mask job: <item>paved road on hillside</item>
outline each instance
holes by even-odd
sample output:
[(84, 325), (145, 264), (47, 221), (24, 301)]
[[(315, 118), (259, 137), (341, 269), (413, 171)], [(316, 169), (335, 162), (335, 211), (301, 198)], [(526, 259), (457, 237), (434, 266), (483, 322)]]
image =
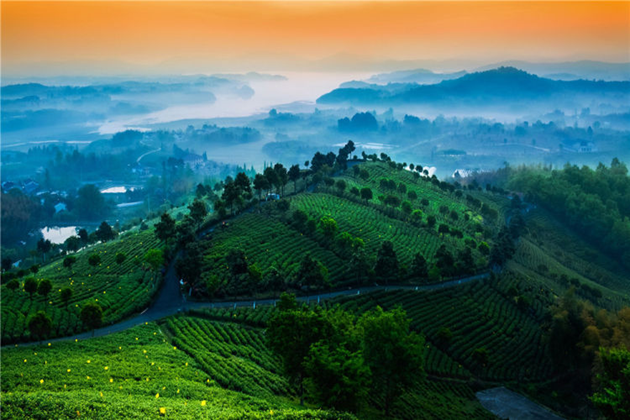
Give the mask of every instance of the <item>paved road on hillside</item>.
[[(190, 309), (252, 307), (268, 305), (274, 305), (278, 299), (247, 300), (239, 301), (199, 302), (189, 302), (181, 295), (179, 283), (175, 268), (175, 262), (181, 255), (181, 250), (170, 264), (165, 275), (165, 279), (158, 296), (149, 308), (140, 314), (114, 324), (95, 330), (93, 335), (89, 332), (76, 335), (48, 340), (45, 342), (54, 342), (74, 340), (83, 340), (95, 337), (100, 337), (119, 332), (181, 312), (185, 312)], [(460, 279), (420, 286), (401, 285), (380, 286), (370, 286), (340, 290), (306, 296), (297, 297), (297, 301), (308, 302), (318, 302), (341, 296), (352, 296), (382, 290), (391, 291), (395, 290), (428, 291), (454, 287), (489, 277), (489, 272)], [(202, 238), (213, 232), (218, 225), (214, 225), (198, 233), (197, 237)], [(26, 346), (34, 345), (38, 343), (25, 343), (18, 346)], [(254, 207), (245, 212), (255, 211)]]
[[(95, 330), (93, 335), (89, 332), (76, 335), (48, 340), (46, 342), (56, 342), (74, 340), (85, 340), (93, 337), (100, 337), (119, 332), (181, 312), (191, 309), (217, 308), (255, 307), (267, 305), (274, 305), (278, 299), (269, 299), (238, 301), (192, 302), (186, 301), (180, 292), (179, 283), (175, 269), (176, 257), (170, 265), (165, 275), (165, 279), (157, 298), (150, 307), (140, 314), (117, 323)], [(362, 294), (381, 290), (390, 291), (398, 290), (421, 291), (429, 291), (460, 286), (464, 284), (489, 277), (489, 273), (484, 273), (473, 276), (434, 284), (418, 286), (402, 285), (380, 286), (370, 286), (340, 290), (306, 296), (297, 297), (298, 301), (313, 303), (318, 303), (322, 301), (342, 296), (358, 296)], [(201, 237), (211, 232), (213, 228), (201, 233)], [(34, 345), (38, 343), (19, 344), (20, 347)]]

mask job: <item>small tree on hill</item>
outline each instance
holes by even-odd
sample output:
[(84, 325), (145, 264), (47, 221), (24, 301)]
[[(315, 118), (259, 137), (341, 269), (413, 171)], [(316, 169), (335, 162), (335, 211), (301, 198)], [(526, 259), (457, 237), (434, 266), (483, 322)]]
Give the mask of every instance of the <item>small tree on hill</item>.
[(328, 271), (323, 264), (315, 259), (308, 253), (306, 253), (300, 262), (300, 266), (296, 275), (298, 283), (310, 290), (311, 286), (317, 289), (323, 288), (328, 282)]
[(303, 404), (304, 386), (304, 380), (306, 376), (306, 368), (303, 362), (310, 352), (311, 346), (330, 335), (332, 328), (321, 310), (294, 309), (292, 305), (288, 305), (285, 309), (276, 312), (269, 322), (266, 333), (267, 342), (272, 351), (282, 359), (284, 371), (289, 378), (290, 383), (296, 386), (298, 395), (300, 399), (300, 403)]
[(385, 280), (386, 284), (388, 284), (389, 280), (398, 278), (399, 272), (399, 266), (397, 256), (391, 241), (384, 241), (381, 246), (378, 252), (376, 263), (374, 270), (378, 276)]
[(165, 242), (167, 245), (169, 240), (175, 235), (176, 231), (175, 220), (166, 212), (161, 215), (160, 223), (159, 221), (155, 226), (155, 233), (158, 239)]
[(67, 306), (69, 302), (73, 295), (73, 292), (71, 288), (67, 287), (66, 287), (62, 289), (61, 288), (60, 297), (66, 306)]
[(2, 257), (1, 262), (2, 271), (9, 271), (12, 267), (13, 263), (13, 259), (10, 257)]
[(320, 220), (319, 224), (323, 234), (330, 239), (332, 239), (338, 230), (338, 226), (336, 221), (332, 218), (328, 216), (323, 216)]
[(368, 396), (371, 372), (369, 368), (365, 363), (362, 353), (346, 348), (351, 346), (340, 345), (323, 340), (311, 345), (308, 355), (304, 362), (305, 369), (307, 377), (306, 386), (310, 394), (317, 402), (341, 411), (357, 411), (362, 401)]
[(280, 190), (282, 195), (284, 196), (284, 188), (288, 182), (288, 177), (287, 170), (282, 164), (278, 163), (276, 163), (273, 169), (274, 171), (277, 175), (276, 187)]
[(121, 264), (126, 260), (126, 256), (124, 253), (118, 252), (117, 254), (116, 252), (115, 260), (117, 264)]
[(337, 189), (339, 194), (342, 195), (345, 190), (347, 186), (346, 182), (343, 180), (337, 180), (335, 184), (335, 186)]
[(157, 271), (161, 267), (163, 266), (165, 262), (163, 252), (158, 249), (151, 249), (146, 252), (144, 259), (149, 265), (153, 271)]
[(105, 221), (103, 221), (99, 227), (96, 232), (97, 239), (103, 242), (106, 242), (115, 238), (115, 233), (111, 226)]
[(46, 260), (46, 256), (50, 251), (52, 248), (52, 244), (50, 240), (44, 240), (42, 237), (37, 243), (37, 252), (41, 253), (44, 261)]
[(295, 225), (298, 230), (303, 230), (305, 227), (308, 220), (308, 215), (303, 211), (299, 209), (293, 211), (293, 220)]
[(243, 172), (239, 172), (236, 177), (234, 181), (235, 185), (240, 191), (240, 193), (248, 199), (251, 199), (252, 191), (250, 178)]
[(256, 174), (253, 184), (254, 188), (258, 193), (259, 197), (259, 200), (263, 200), (262, 199), (261, 195), (263, 191), (268, 191), (271, 187), (269, 180), (265, 175), (260, 174)]
[(52, 288), (52, 284), (49, 279), (44, 279), (39, 282), (37, 291), (38, 293), (39, 294), (45, 298), (47, 297), (50, 292)]
[(367, 202), (366, 203), (373, 198), (373, 193), (371, 189), (367, 187), (365, 187), (360, 190), (361, 198), (365, 200)]
[(398, 187), (398, 192), (400, 193), (401, 197), (401, 198), (405, 195), (407, 191), (407, 185), (401, 182)]
[(428, 265), (426, 260), (422, 254), (416, 253), (412, 262), (411, 271), (412, 275), (417, 278), (422, 279), (426, 279), (428, 275)]
[(364, 314), (358, 324), (363, 336), (363, 352), (366, 363), (372, 373), (373, 389), (383, 397), (385, 417), (389, 416), (390, 409), (397, 398), (421, 379), (424, 373), (422, 365), (424, 350), (424, 338), (409, 330), (410, 322), (404, 310), (397, 308), (385, 313), (379, 306), (375, 309)]
[(403, 201), (401, 205), (401, 209), (405, 214), (409, 216), (412, 213), (413, 209), (411, 203), (408, 201)]
[(196, 199), (188, 206), (190, 212), (189, 214), (193, 221), (198, 225), (204, 220), (208, 212), (205, 204), (202, 200)]
[(98, 303), (94, 302), (88, 302), (82, 309), (80, 315), (81, 319), (83, 323), (88, 329), (92, 330), (92, 336), (94, 336), (94, 330), (99, 327), (102, 323), (103, 315), (102, 307)]
[(83, 245), (84, 246), (88, 244), (89, 240), (89, 235), (86, 229), (83, 228), (78, 231), (78, 234), (80, 241)]
[(71, 269), (74, 264), (76, 263), (77, 259), (75, 256), (68, 256), (64, 258), (63, 262), (63, 266), (66, 268)]
[(441, 245), (438, 249), (435, 255), (436, 262), (436, 266), (440, 271), (441, 275), (446, 277), (455, 275), (455, 261), (453, 256), (451, 252), (447, 249), (445, 245)]
[(280, 182), (278, 175), (279, 174), (275, 171), (273, 167), (268, 167), (264, 170), (263, 174), (267, 180), (268, 184), (268, 188), (271, 189), (273, 186), (277, 186)]
[(624, 348), (614, 349), (607, 349), (601, 348), (599, 354), (603, 370), (602, 374), (598, 376), (599, 382), (599, 390), (591, 398), (595, 406), (599, 408), (606, 418), (613, 419), (627, 419), (630, 412), (630, 351)]
[(52, 321), (49, 315), (43, 311), (39, 311), (30, 317), (27, 322), (28, 328), (32, 336), (38, 339), (41, 345), (41, 341), (49, 335), (52, 329)]
[(296, 164), (291, 166), (288, 172), (288, 177), (294, 184), (294, 192), (297, 192), (297, 182), (300, 178), (300, 170), (299, 165)]
[(367, 277), (369, 265), (365, 251), (362, 247), (356, 247), (348, 263), (348, 269), (349, 275), (355, 276), (357, 282), (357, 286), (361, 285), (363, 279)]
[(13, 292), (19, 288), (19, 284), (20, 285), (18, 281), (14, 279), (13, 279), (7, 283), (7, 288)]
[(30, 277), (25, 280), (24, 287), (25, 292), (29, 293), (31, 300), (33, 295), (37, 290), (38, 286), (38, 283), (36, 279), (32, 277)]
[(227, 254), (225, 258), (231, 273), (233, 277), (248, 273), (248, 266), (247, 259), (243, 250), (239, 249), (231, 249)]
[(93, 267), (95, 267), (99, 264), (101, 263), (101, 258), (99, 254), (94, 253), (90, 255), (88, 259), (88, 263)]

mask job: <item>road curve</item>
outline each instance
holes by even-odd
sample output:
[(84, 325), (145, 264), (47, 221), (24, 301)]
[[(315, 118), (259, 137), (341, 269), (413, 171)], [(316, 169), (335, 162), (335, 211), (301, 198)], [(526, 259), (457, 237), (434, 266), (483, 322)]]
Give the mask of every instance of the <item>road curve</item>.
[[(111, 325), (100, 328), (93, 332), (88, 332), (70, 336), (46, 340), (47, 343), (76, 340), (85, 340), (94, 337), (100, 337), (119, 332), (181, 312), (191, 309), (217, 308), (255, 307), (275, 304), (279, 300), (276, 298), (241, 301), (193, 302), (186, 301), (180, 294), (179, 285), (175, 270), (175, 258), (166, 273), (164, 283), (157, 298), (150, 307), (140, 314), (133, 317)], [(322, 301), (342, 296), (355, 296), (376, 291), (408, 290), (413, 291), (429, 291), (460, 286), (464, 284), (489, 277), (491, 273), (483, 273), (478, 275), (432, 284), (415, 286), (411, 285), (369, 286), (296, 297), (298, 301), (311, 303), (315, 302), (319, 304)], [(6, 346), (2, 347), (19, 347), (37, 345), (37, 342)]]

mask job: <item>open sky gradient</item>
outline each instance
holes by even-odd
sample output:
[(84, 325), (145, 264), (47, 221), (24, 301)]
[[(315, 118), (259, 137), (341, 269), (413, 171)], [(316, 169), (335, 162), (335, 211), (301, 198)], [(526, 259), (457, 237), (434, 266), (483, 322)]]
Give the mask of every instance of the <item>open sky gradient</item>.
[(232, 69), (242, 71), (268, 68), (287, 69), (302, 63), (325, 60), (331, 69), (350, 60), (468, 60), (477, 64), (516, 58), (534, 61), (569, 61), (585, 59), (620, 62), (630, 60), (630, 2), (393, 2), (260, 1), (198, 2), (66, 2), (2, 1), (2, 66), (5, 74), (23, 74), (45, 72), (46, 68), (59, 70), (85, 67), (91, 62), (106, 70), (147, 68), (181, 72), (191, 65), (191, 71)]

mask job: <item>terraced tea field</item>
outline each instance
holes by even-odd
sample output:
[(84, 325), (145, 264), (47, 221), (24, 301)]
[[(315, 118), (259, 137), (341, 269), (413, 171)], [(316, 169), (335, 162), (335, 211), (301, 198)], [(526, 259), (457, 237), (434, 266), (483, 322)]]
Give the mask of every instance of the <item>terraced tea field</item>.
[[(505, 296), (496, 281), (487, 280), (456, 288), (421, 293), (409, 291), (377, 292), (350, 299), (340, 299), (341, 308), (360, 314), (378, 305), (386, 310), (400, 304), (411, 319), (413, 328), (425, 334), (427, 341), (427, 372), (442, 376), (469, 378), (472, 374), (489, 380), (506, 381), (514, 380), (529, 381), (538, 381), (547, 377), (552, 371), (539, 319), (533, 314), (518, 308), (514, 300)], [(489, 359), (484, 363), (474, 357), (474, 350), (483, 347), (487, 349)], [(440, 338), (441, 328), (448, 328), (452, 334), (452, 339), (447, 341)]]
[[(52, 284), (52, 289), (46, 298), (36, 293), (31, 296), (22, 289), (24, 278), (19, 289), (12, 291), (2, 286), (2, 340), (4, 344), (29, 340), (26, 325), (29, 315), (41, 310), (46, 311), (53, 320), (53, 330), (51, 338), (75, 334), (84, 330), (79, 317), (80, 310), (87, 301), (97, 301), (103, 307), (103, 320), (105, 324), (116, 322), (147, 307), (158, 288), (161, 280), (161, 275), (144, 268), (144, 256), (147, 250), (160, 246), (152, 231), (137, 232), (110, 242), (94, 246), (75, 254), (78, 261), (70, 268), (63, 266), (63, 259), (59, 259), (41, 268), (35, 276), (36, 280), (49, 279)], [(73, 293), (71, 298), (67, 303), (61, 300), (60, 291), (64, 288), (70, 288)], [(96, 266), (91, 266), (88, 261), (91, 254), (97, 254), (102, 261)], [(123, 263), (116, 263), (116, 253), (123, 253), (126, 257)]]
[[(276, 396), (263, 388), (251, 389), (253, 395), (226, 389), (213, 377), (212, 372), (223, 370), (223, 360), (206, 359), (204, 352), (197, 352), (197, 358), (192, 357), (177, 345), (181, 342), (195, 347), (198, 337), (211, 337), (196, 330), (179, 331), (175, 343), (170, 342), (159, 325), (151, 323), (109, 337), (24, 348), (20, 347), (3, 349), (2, 411), (5, 418), (19, 419), (34, 418), (49, 418), (51, 413), (58, 419), (88, 418), (92, 419), (113, 418), (147, 419), (152, 418), (202, 419), (350, 419), (355, 418), (348, 414), (302, 408), (288, 398)], [(219, 324), (207, 324), (202, 321), (206, 330), (213, 328), (226, 334), (210, 351), (228, 352), (237, 345), (232, 339), (252, 340), (244, 350), (249, 350), (249, 354), (232, 355), (233, 366), (239, 367), (238, 360), (254, 360), (274, 366), (275, 361), (268, 360), (268, 351), (254, 345), (261, 331), (243, 336), (224, 332), (238, 327), (223, 327)], [(251, 380), (249, 370), (231, 370), (229, 378), (234, 383)], [(186, 318), (170, 320), (169, 325), (187, 328), (198, 321)]]
[[(471, 207), (462, 194), (442, 190), (431, 182), (416, 178), (408, 171), (393, 170), (383, 163), (366, 163), (358, 166), (370, 173), (367, 180), (347, 174), (340, 177), (349, 185), (342, 195), (333, 187), (319, 186), (316, 192), (301, 193), (289, 198), (290, 209), (283, 214), (255, 209), (231, 220), (226, 228), (216, 230), (205, 244), (204, 272), (227, 284), (230, 278), (229, 268), (225, 256), (232, 250), (239, 249), (243, 251), (249, 264), (255, 264), (264, 274), (272, 267), (277, 268), (285, 279), (294, 278), (303, 255), (309, 253), (326, 267), (331, 285), (336, 288), (357, 282), (349, 267), (349, 251), (340, 247), (319, 229), (309, 230), (292, 223), (292, 212), (302, 211), (316, 224), (324, 217), (330, 217), (336, 221), (338, 228), (336, 235), (347, 234), (364, 241), (366, 257), (373, 264), (383, 241), (392, 241), (400, 266), (410, 269), (415, 253), (421, 253), (427, 260), (430, 268), (435, 261), (434, 255), (442, 244), (455, 256), (467, 246), (471, 247), (473, 263), (478, 271), (487, 268), (487, 257), (477, 248), (483, 241), (492, 246), (493, 237), (503, 220), (486, 220), (479, 213), (480, 209)], [(351, 187), (371, 188), (376, 197), (380, 193), (398, 195), (395, 191), (380, 191), (380, 179), (386, 177), (398, 185), (403, 183), (418, 196), (411, 204), (413, 210), (418, 210), (421, 216), (412, 223), (410, 217), (401, 211), (383, 206), (375, 198), (367, 202), (348, 192)], [(437, 230), (442, 223), (458, 233), (451, 235)], [(429, 216), (435, 218), (435, 225), (427, 224)], [(500, 214), (499, 207), (492, 202), (488, 203)], [(429, 205), (421, 204), (423, 199), (429, 199)]]

